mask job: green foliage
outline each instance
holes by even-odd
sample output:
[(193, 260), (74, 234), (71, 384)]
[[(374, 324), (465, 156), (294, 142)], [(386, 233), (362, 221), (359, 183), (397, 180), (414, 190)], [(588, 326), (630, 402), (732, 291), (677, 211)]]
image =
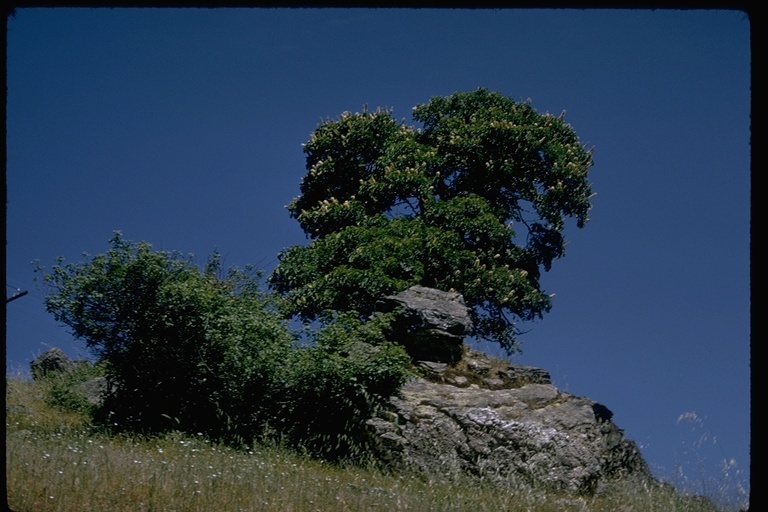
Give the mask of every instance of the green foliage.
[[(366, 441), (364, 421), (401, 386), (408, 374), (409, 359), (402, 348), (386, 342), (381, 332), (386, 325), (386, 316), (365, 324), (342, 314), (324, 328), (312, 334), (308, 344), (298, 345), (275, 310), (270, 296), (261, 291), (257, 273), (232, 269), (223, 273), (217, 253), (212, 256), (202, 271), (178, 253), (152, 251), (150, 243), (131, 243), (116, 232), (109, 251), (77, 263), (58, 262), (42, 279), (51, 289), (46, 298), (46, 307), (96, 354), (112, 386), (102, 405), (93, 411), (96, 422), (116, 431), (153, 432), (172, 430), (203, 434), (235, 444), (248, 444), (256, 438), (285, 440), (315, 455), (334, 458), (362, 456)], [(69, 409), (82, 409), (70, 390), (73, 376), (51, 388), (52, 400)]]
[(41, 401), (41, 382), (8, 377), (6, 384), (6, 485), (9, 510), (42, 512), (66, 510), (128, 512), (139, 510), (196, 510), (214, 511), (257, 510), (261, 512), (405, 510), (412, 512), (542, 512), (588, 510), (595, 512), (637, 511), (730, 512), (749, 509), (749, 491), (728, 473), (705, 483), (713, 495), (732, 498), (716, 508), (706, 497), (687, 495), (666, 484), (652, 485), (632, 480), (605, 481), (600, 492), (587, 496), (551, 492), (548, 488), (532, 488), (510, 481), (508, 485), (479, 480), (471, 475), (447, 478), (439, 465), (423, 471), (384, 471), (376, 467), (329, 464), (303, 457), (281, 447), (259, 446), (247, 451), (236, 450), (199, 436), (173, 432), (155, 436), (133, 435), (110, 436), (88, 428), (88, 417), (51, 407)]
[(271, 278), (271, 284), (285, 293), (287, 312), (301, 311), (307, 319), (333, 317), (335, 311), (357, 311), (362, 318), (372, 313), (375, 301), (382, 296), (402, 289), (423, 275), (422, 242), (419, 235), (422, 230), (421, 222), (413, 219), (396, 219), (390, 222), (377, 217), (360, 226), (353, 226), (328, 235), (307, 246), (293, 246), (281, 254), (281, 264)]
[(386, 341), (382, 333), (384, 318), (366, 324), (349, 315), (340, 315), (312, 335), (313, 341), (297, 351), (285, 377), (284, 408), (276, 414), (284, 423), (281, 433), (311, 454), (331, 459), (348, 458), (359, 460), (365, 456), (368, 440), (365, 422), (383, 405), (385, 400), (399, 389), (409, 375), (409, 357), (401, 346)]
[(518, 103), (483, 88), (469, 93), (457, 93), (446, 98), (437, 97), (413, 109), (413, 120), (423, 123), (423, 130), (397, 124), (388, 111), (345, 113), (338, 119), (320, 124), (304, 147), (308, 172), (301, 182), (301, 194), (287, 208), (312, 240), (308, 246), (287, 248), (280, 254), (280, 264), (270, 278), (271, 287), (286, 298), (286, 313), (309, 320), (330, 318), (333, 311), (354, 312), (363, 320), (375, 310), (375, 303), (381, 297), (416, 284), (461, 292), (472, 309), (476, 336), (493, 339), (510, 352), (514, 352), (518, 321), (538, 318), (551, 309), (551, 301), (538, 284), (541, 270), (549, 271), (553, 261), (564, 255), (563, 231), (566, 218), (574, 218), (578, 227), (584, 227), (590, 207), (591, 189), (586, 177), (592, 163), (591, 152), (584, 150), (572, 128), (559, 117), (538, 113), (527, 103)]
[(260, 407), (239, 408), (254, 395), (256, 404), (270, 401), (271, 388), (261, 382), (273, 382), (294, 342), (282, 322), (271, 312), (267, 296), (260, 291), (257, 277), (251, 272), (232, 269), (222, 276), (218, 255), (212, 255), (203, 271), (193, 265), (191, 258), (163, 251), (153, 252), (149, 243), (130, 243), (116, 232), (109, 251), (77, 263), (65, 263), (61, 259), (42, 280), (52, 289), (46, 298), (46, 307), (95, 353), (105, 365), (112, 390), (97, 413), (97, 419), (117, 429), (154, 431), (172, 428), (221, 436), (237, 435), (243, 425), (252, 425)]
[(84, 361), (80, 361), (70, 370), (58, 372), (50, 372), (40, 378), (40, 387), (47, 405), (71, 412), (92, 414), (97, 406), (90, 402), (84, 392), (78, 392), (78, 386), (90, 380), (104, 375), (104, 368), (102, 364), (94, 364)]

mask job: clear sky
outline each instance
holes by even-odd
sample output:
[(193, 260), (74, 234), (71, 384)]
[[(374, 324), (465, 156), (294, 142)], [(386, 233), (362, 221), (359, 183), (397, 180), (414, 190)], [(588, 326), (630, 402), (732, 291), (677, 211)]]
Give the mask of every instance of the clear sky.
[(305, 167), (301, 145), (322, 120), (380, 105), (410, 124), (411, 108), (432, 98), (483, 87), (532, 104), (540, 113), (565, 114), (584, 144), (596, 147), (590, 177), (596, 196), (587, 227), (567, 226), (567, 252), (543, 278), (543, 288), (556, 295), (552, 312), (529, 326), (516, 363), (544, 367), (561, 390), (598, 401), (613, 411), (616, 424), (637, 443), (657, 476), (667, 477), (679, 469), (698, 491), (748, 485), (750, 420), (750, 20), (744, 12), (722, 10), (414, 9), (110, 9), (28, 8), (7, 21), (7, 194), (6, 297), (21, 289), (30, 293), (7, 304), (6, 371), (26, 369), (31, 358), (55, 346), (77, 358), (87, 353), (44, 309), (43, 292), (33, 280), (33, 259), (50, 267), (60, 255), (71, 261), (106, 251), (114, 230), (121, 230), (128, 240), (151, 242), (155, 248), (196, 254), (202, 263), (214, 249), (223, 253), (226, 266), (252, 263), (270, 273), (282, 248), (309, 242), (284, 207), (297, 195)]

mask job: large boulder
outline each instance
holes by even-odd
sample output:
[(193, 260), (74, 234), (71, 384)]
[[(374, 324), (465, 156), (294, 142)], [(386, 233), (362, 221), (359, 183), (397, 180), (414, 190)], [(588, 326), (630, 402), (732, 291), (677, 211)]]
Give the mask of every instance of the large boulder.
[(55, 373), (60, 373), (70, 371), (76, 368), (77, 364), (73, 361), (59, 348), (54, 347), (36, 357), (30, 364), (30, 368), (33, 379), (38, 380), (45, 377), (50, 374)]
[(90, 379), (74, 386), (72, 390), (75, 394), (84, 398), (90, 405), (98, 406), (103, 405), (104, 397), (108, 390), (108, 380), (104, 377), (99, 376)]
[[(93, 366), (90, 361), (82, 359), (71, 360), (60, 348), (54, 347), (43, 353), (30, 362), (30, 368), (33, 379), (38, 380), (57, 375), (64, 375), (79, 369)], [(70, 390), (73, 394), (86, 400), (88, 404), (96, 406), (101, 404), (108, 389), (108, 380), (102, 376), (96, 376), (84, 381), (71, 384)]]
[[(467, 356), (474, 364), (462, 364), (463, 376), (450, 366), (427, 365), (432, 371), (411, 379), (377, 416), (367, 421), (375, 440), (378, 458), (394, 469), (409, 469), (445, 477), (470, 474), (487, 481), (587, 494), (594, 492), (601, 483), (612, 479), (637, 478), (652, 481), (650, 471), (635, 443), (623, 437), (623, 433), (611, 420), (612, 415), (608, 408), (589, 399), (562, 392), (549, 382), (546, 372), (524, 367), (521, 374), (511, 365), (505, 369), (476, 351)], [(480, 375), (473, 369), (482, 366)]]
[(460, 294), (419, 286), (413, 286), (398, 294), (384, 297), (377, 304), (377, 312), (396, 312), (396, 318), (392, 330), (388, 335), (391, 339), (403, 345), (411, 357), (416, 361), (423, 360), (454, 364), (462, 358), (464, 337), (472, 331), (472, 325), (469, 310)]

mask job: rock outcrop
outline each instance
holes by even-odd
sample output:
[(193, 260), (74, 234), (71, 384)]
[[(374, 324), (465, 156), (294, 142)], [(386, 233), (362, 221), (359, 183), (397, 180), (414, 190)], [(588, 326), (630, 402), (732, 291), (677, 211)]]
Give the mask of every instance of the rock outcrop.
[[(562, 392), (549, 382), (546, 372), (537, 372), (526, 366), (520, 372), (513, 366), (497, 371), (498, 379), (478, 374), (465, 365), (461, 375), (447, 367), (441, 372), (430, 371), (427, 377), (413, 377), (402, 389), (398, 396), (391, 398), (386, 409), (367, 422), (378, 442), (377, 455), (391, 467), (414, 470), (444, 476), (470, 474), (491, 482), (528, 485), (566, 492), (591, 493), (604, 481), (623, 478), (651, 479), (651, 473), (634, 442), (624, 439), (623, 433), (612, 421), (609, 409), (589, 399)], [(492, 366), (499, 365), (480, 353), (468, 351), (468, 358)], [(529, 377), (512, 379), (507, 376), (521, 374)]]
[(30, 364), (30, 370), (34, 380), (38, 380), (52, 373), (59, 373), (74, 370), (77, 364), (69, 358), (60, 348), (52, 348), (37, 356)]
[[(57, 375), (61, 375), (75, 371), (79, 368), (91, 366), (91, 361), (80, 359), (70, 359), (60, 348), (54, 347), (36, 357), (30, 364), (30, 370), (34, 381)], [(91, 405), (97, 405), (101, 404), (108, 385), (105, 377), (97, 376), (74, 385), (71, 390), (74, 394), (83, 398)]]
[(377, 310), (381, 312), (397, 312), (393, 330), (388, 337), (402, 344), (414, 360), (425, 360), (455, 364), (462, 358), (464, 336), (470, 333), (472, 326), (469, 311), (461, 294), (418, 286), (414, 286), (398, 294), (385, 297), (378, 302)]
[(379, 311), (398, 311), (390, 338), (404, 345), (413, 359), (420, 376), (413, 377), (376, 417), (367, 422), (375, 442), (376, 457), (394, 469), (407, 469), (449, 478), (453, 475), (474, 475), (486, 481), (588, 494), (608, 480), (634, 478), (652, 482), (651, 473), (636, 444), (624, 438), (623, 431), (612, 422), (612, 413), (607, 407), (589, 399), (560, 391), (552, 383), (548, 372), (539, 368), (515, 365), (470, 349), (465, 345), (463, 336), (472, 330), (469, 313), (461, 295), (413, 286), (404, 292), (381, 300)]

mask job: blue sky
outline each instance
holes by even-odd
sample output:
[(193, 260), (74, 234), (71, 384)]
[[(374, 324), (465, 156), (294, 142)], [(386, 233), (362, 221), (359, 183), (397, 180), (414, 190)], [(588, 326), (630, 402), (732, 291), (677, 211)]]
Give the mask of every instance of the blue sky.
[(748, 485), (750, 420), (750, 20), (737, 10), (397, 9), (102, 9), (22, 8), (7, 23), (7, 193), (6, 296), (21, 288), (29, 294), (7, 304), (6, 370), (25, 368), (34, 356), (56, 345), (74, 357), (85, 356), (84, 348), (44, 310), (42, 291), (33, 280), (33, 259), (50, 267), (58, 255), (77, 262), (83, 253), (104, 253), (114, 230), (162, 249), (196, 254), (201, 262), (216, 249), (224, 255), (226, 266), (253, 264), (270, 272), (281, 249), (308, 241), (285, 207), (298, 192), (305, 169), (301, 146), (321, 121), (366, 106), (391, 108), (395, 117), (410, 123), (411, 108), (434, 97), (483, 87), (532, 104), (539, 112), (562, 113), (586, 145), (596, 147), (590, 180), (597, 196), (586, 228), (567, 227), (567, 253), (543, 277), (543, 288), (556, 295), (552, 312), (528, 328), (517, 363), (547, 368), (559, 389), (606, 404), (627, 437), (636, 441), (657, 476), (672, 475), (678, 466), (694, 486)]

